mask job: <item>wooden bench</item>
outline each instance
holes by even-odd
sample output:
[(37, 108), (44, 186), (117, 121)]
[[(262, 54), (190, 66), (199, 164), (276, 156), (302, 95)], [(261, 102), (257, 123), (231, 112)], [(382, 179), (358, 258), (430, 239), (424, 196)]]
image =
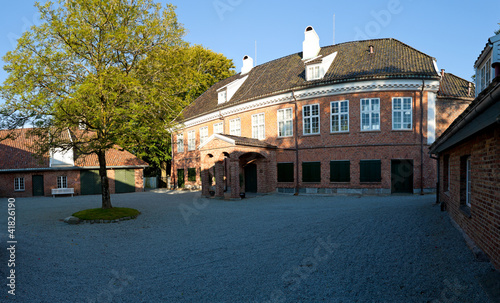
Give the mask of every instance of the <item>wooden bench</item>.
[(55, 195), (71, 194), (72, 198), (74, 194), (74, 188), (57, 188), (55, 189), (51, 189), (51, 193), (55, 199)]

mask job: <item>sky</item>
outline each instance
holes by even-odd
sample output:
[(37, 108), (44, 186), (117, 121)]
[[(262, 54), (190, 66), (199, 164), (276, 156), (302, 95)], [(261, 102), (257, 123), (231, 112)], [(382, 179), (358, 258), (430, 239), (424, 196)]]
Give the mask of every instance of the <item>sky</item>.
[[(372, 1), (368, 0), (334, 1), (304, 1), (290, 0), (286, 1), (238, 0), (155, 0), (164, 3), (172, 3), (177, 7), (176, 12), (178, 19), (188, 31), (184, 39), (193, 44), (200, 44), (233, 60), (237, 72), (241, 70), (243, 56), (248, 55), (253, 58), (257, 65), (301, 51), (305, 28), (311, 24), (320, 37), (320, 45), (324, 46), (351, 41), (382, 38), (395, 38), (437, 59), (438, 68), (468, 80), (474, 74), (473, 65), (488, 39), (500, 28), (500, 0), (461, 1), (435, 0), (394, 0)], [(2, 15), (0, 19), (0, 53), (2, 57), (9, 51), (15, 49), (17, 38), (32, 25), (40, 25), (39, 14), (33, 6), (35, 1), (24, 0), (20, 1), (1, 1)], [(4, 81), (7, 76), (2, 67), (0, 74), (0, 82)]]

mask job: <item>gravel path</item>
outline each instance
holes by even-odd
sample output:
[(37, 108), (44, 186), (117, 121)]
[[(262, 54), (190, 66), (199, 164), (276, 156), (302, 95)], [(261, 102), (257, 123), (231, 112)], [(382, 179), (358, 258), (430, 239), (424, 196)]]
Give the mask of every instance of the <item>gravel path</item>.
[[(1, 288), (0, 301), (35, 302), (489, 302), (477, 279), (493, 269), (489, 263), (476, 262), (458, 231), (452, 227), (449, 218), (434, 205), (435, 196), (343, 197), (269, 195), (237, 201), (225, 201), (200, 198), (199, 193), (146, 193), (112, 195), (113, 206), (138, 208), (142, 213), (137, 219), (118, 223), (69, 225), (59, 221), (76, 211), (100, 206), (100, 196), (83, 196), (64, 198), (19, 198), (16, 202), (16, 297), (7, 296), (6, 278)], [(7, 277), (7, 199), (2, 198), (0, 213), (1, 238), (0, 275)]]

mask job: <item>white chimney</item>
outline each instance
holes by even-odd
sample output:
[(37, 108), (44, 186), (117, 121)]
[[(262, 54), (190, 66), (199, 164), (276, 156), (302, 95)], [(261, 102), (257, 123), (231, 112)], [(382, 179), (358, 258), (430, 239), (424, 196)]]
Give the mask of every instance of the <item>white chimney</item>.
[(245, 74), (249, 72), (253, 67), (253, 59), (247, 55), (246, 54), (243, 58), (243, 65), (241, 69), (241, 74)]
[(317, 56), (318, 56), (320, 50), (319, 37), (312, 26), (308, 26), (305, 30), (305, 38), (303, 42), (303, 58), (301, 59), (305, 60), (313, 58)]

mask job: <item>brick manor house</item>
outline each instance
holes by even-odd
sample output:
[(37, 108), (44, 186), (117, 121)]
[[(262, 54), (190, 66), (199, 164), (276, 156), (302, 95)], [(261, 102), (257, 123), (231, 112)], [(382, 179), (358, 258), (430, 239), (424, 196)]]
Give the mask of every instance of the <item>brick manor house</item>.
[(172, 181), (179, 187), (202, 188), (202, 195), (208, 195), (210, 191), (221, 197), (227, 192), (235, 199), (242, 192), (358, 193), (362, 194), (403, 192), (408, 193), (435, 192), (437, 178), (436, 160), (428, 157), (429, 146), (468, 105), (473, 99), (475, 92), (472, 83), (438, 69), (435, 59), (395, 39), (378, 39), (343, 43), (320, 48), (318, 36), (312, 26), (307, 26), (302, 51), (254, 67), (252, 58), (244, 56), (241, 73), (216, 83), (183, 111), (183, 119), (173, 137)]

